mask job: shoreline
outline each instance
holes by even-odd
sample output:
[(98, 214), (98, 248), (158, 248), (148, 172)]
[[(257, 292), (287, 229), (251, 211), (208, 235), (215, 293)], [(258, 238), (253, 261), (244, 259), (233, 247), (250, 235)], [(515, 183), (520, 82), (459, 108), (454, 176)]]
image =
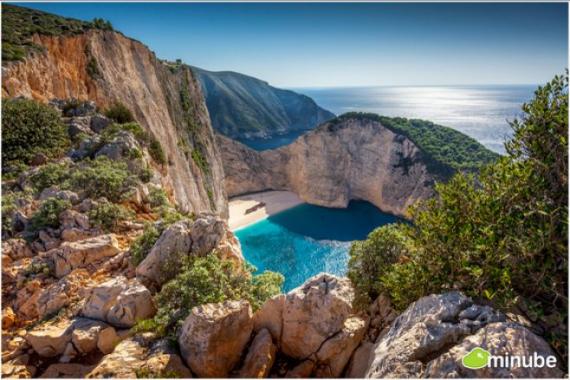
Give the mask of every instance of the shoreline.
[(237, 196), (229, 200), (229, 213), (228, 224), (231, 231), (235, 231), (260, 221), (278, 213), (304, 203), (295, 193), (288, 191), (275, 191), (271, 190)]

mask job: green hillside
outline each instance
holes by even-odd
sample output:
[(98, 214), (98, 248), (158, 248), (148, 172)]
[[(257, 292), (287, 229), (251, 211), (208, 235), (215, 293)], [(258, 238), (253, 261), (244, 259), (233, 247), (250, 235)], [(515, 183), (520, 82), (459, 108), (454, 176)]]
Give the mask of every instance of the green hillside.
[(248, 76), (233, 72), (212, 72), (193, 67), (195, 73), (201, 84), (214, 129), (227, 136), (234, 138), (239, 138), (259, 136), (265, 137), (294, 130), (303, 130), (310, 129), (334, 117), (332, 113), (319, 107), (312, 99), (304, 95), (270, 86), (267, 82)]

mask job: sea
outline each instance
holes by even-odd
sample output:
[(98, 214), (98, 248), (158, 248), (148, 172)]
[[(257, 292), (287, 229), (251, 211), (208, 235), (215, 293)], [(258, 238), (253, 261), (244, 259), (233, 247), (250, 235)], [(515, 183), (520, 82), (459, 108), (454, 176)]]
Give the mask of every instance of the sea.
[[(261, 272), (265, 270), (277, 271), (285, 275), (284, 292), (288, 291), (304, 283), (308, 278), (321, 272), (327, 272), (342, 276), (346, 274), (352, 241), (365, 239), (370, 232), (380, 226), (401, 221), (396, 217), (382, 212), (368, 202), (359, 201), (350, 203), (347, 209), (332, 209), (304, 204), (295, 207), (236, 231), (245, 258)], [(532, 98), (536, 86), (526, 85), (509, 86), (503, 85), (487, 86), (421, 86), (326, 88), (295, 88), (294, 91), (310, 96), (322, 107), (338, 115), (351, 111), (371, 112), (387, 116), (426, 119), (458, 130), (474, 138), (489, 149), (501, 154), (505, 153), (503, 144), (512, 134), (508, 121), (521, 117), (521, 105)], [(255, 150), (273, 149), (290, 143), (307, 131), (296, 131), (270, 139), (241, 140)]]

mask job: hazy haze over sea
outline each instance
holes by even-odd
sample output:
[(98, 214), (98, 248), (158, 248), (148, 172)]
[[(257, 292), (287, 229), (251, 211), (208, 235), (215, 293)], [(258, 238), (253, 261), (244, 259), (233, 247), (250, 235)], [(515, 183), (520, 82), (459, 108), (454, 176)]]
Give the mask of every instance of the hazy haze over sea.
[(320, 106), (338, 115), (354, 111), (371, 112), (387, 116), (426, 119), (442, 125), (454, 128), (476, 139), (488, 148), (499, 153), (504, 153), (503, 142), (512, 133), (506, 120), (511, 120), (521, 114), (521, 107), (524, 102), (530, 100), (536, 87), (535, 85), (480, 85), (476, 86), (399, 86), (332, 88), (296, 88), (292, 90), (312, 97)]

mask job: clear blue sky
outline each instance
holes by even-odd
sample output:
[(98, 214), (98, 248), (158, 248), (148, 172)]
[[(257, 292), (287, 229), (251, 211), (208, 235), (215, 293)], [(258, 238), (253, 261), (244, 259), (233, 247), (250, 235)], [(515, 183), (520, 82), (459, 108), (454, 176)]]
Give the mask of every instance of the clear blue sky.
[(110, 20), (116, 29), (147, 44), (160, 58), (181, 59), (187, 63), (214, 71), (231, 70), (261, 78), (276, 86), (289, 87), (382, 85), (490, 84), (533, 84), (545, 82), (568, 66), (568, 5), (564, 3), (467, 3), (461, 4), (439, 3), (358, 3), (354, 4), (300, 3), (209, 3), (18, 3), (23, 5), (70, 17), (88, 20), (98, 16)]

